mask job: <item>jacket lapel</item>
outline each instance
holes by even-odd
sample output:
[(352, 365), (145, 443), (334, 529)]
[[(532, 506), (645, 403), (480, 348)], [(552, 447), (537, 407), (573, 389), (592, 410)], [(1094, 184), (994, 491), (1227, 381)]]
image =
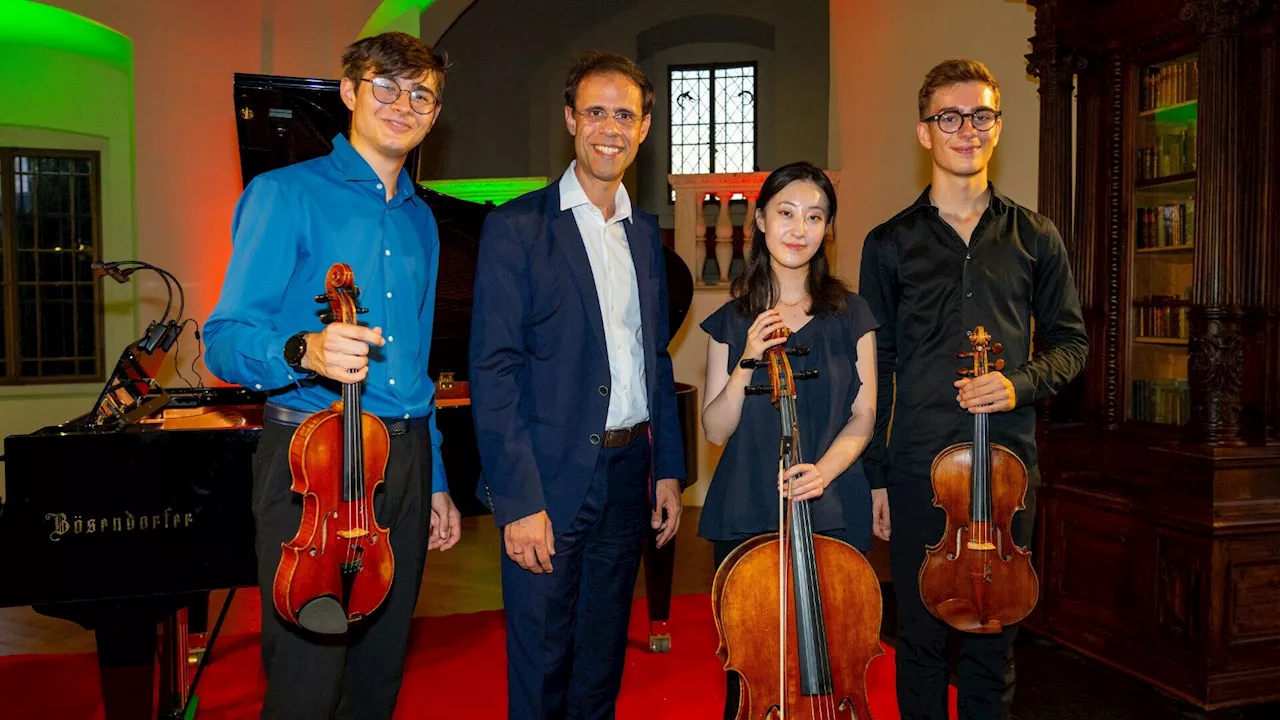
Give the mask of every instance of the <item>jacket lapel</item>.
[(551, 195), (552, 206), (547, 208), (552, 217), (551, 226), (554, 239), (563, 251), (584, 305), (584, 311), (595, 335), (599, 347), (607, 354), (607, 345), (604, 333), (601, 305), (596, 289), (594, 277), (586, 250), (572, 210), (559, 211), (559, 194), (558, 189)]
[(651, 399), (656, 381), (656, 337), (658, 322), (657, 309), (657, 279), (654, 262), (652, 244), (647, 236), (646, 228), (641, 225), (642, 220), (633, 215), (633, 220), (623, 221), (635, 270), (642, 323), (642, 338), (644, 349), (646, 382)]

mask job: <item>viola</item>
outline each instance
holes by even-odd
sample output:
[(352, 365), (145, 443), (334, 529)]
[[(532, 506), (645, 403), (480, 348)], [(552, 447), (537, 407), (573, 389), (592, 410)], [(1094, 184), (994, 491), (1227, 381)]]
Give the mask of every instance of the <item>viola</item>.
[[(348, 625), (367, 617), (379, 607), (389, 592), (394, 570), (394, 559), (387, 529), (376, 521), (373, 503), (376, 488), (383, 482), (389, 451), (389, 433), (379, 417), (361, 410), (361, 384), (343, 383), (341, 400), (309, 417), (295, 431), (289, 449), (292, 490), (303, 497), (303, 514), (296, 536), (284, 544), (272, 589), (276, 611), (288, 621), (318, 633), (339, 634), (346, 632)], [(358, 293), (350, 266), (336, 262), (326, 275), (326, 293), (315, 298), (330, 308), (322, 316), (325, 322), (357, 323), (356, 315), (366, 311), (356, 306)]]
[[(879, 640), (882, 603), (878, 578), (866, 558), (851, 545), (812, 532), (810, 500), (790, 501), (779, 493), (779, 532), (756, 536), (733, 551), (718, 568), (713, 583), (713, 609), (720, 640), (718, 654), (726, 668), (742, 676), (738, 719), (870, 718), (865, 677), (872, 658), (883, 653)], [(778, 346), (769, 349), (761, 362), (767, 363), (771, 385), (748, 387), (748, 394), (770, 394), (781, 421), (779, 471), (802, 463), (801, 430), (796, 409), (795, 381), (817, 376), (817, 370), (794, 374), (786, 354), (806, 355), (807, 349)], [(755, 368), (757, 361), (743, 360), (742, 367)], [(790, 336), (785, 327), (772, 335)]]
[[(935, 457), (931, 469), (935, 506), (946, 510), (946, 526), (941, 540), (929, 548), (919, 573), (920, 596), (932, 614), (959, 631), (988, 634), (996, 633), (1028, 616), (1038, 600), (1039, 585), (1029, 550), (1014, 543), (1010, 529), (1015, 511), (1024, 510), (1028, 475), (1023, 461), (1006, 447), (990, 442), (988, 413), (974, 414), (974, 440), (945, 448)], [(958, 354), (972, 359), (972, 367), (958, 370), (961, 376), (975, 377), (1005, 368), (1003, 359), (990, 364), (987, 353), (999, 354), (1002, 349), (980, 325), (968, 334), (973, 351)]]

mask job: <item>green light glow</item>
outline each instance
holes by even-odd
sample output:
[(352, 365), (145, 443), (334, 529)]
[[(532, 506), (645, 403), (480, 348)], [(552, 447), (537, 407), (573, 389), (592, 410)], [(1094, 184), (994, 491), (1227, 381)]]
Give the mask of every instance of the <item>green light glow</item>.
[(420, 16), (436, 0), (384, 0), (370, 17), (357, 39), (368, 37), (381, 33), (389, 24), (408, 11), (415, 9)]
[(524, 194), (545, 187), (548, 183), (548, 177), (509, 177), (507, 178), (486, 178), (422, 181), (422, 185), (435, 191), (455, 198), (478, 203), (493, 202), (496, 206)]
[(0, 45), (45, 47), (102, 60), (131, 75), (133, 60), (133, 47), (131, 39), (104, 25), (62, 9), (26, 0), (0, 0)]
[(1198, 102), (1194, 100), (1174, 105), (1144, 112), (1143, 115), (1154, 116), (1156, 124), (1163, 125), (1182, 126), (1198, 120)]

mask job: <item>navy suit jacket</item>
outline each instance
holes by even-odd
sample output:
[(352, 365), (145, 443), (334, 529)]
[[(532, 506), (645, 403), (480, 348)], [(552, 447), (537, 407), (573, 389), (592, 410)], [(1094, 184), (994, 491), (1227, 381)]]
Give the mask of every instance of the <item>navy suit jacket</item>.
[[(558, 182), (512, 200), (488, 214), (482, 230), (475, 278), (469, 373), (471, 401), (482, 473), (477, 495), (489, 505), (499, 526), (546, 509), (555, 529), (566, 529), (580, 510), (603, 443), (611, 382), (601, 309), (587, 252), (572, 210), (561, 211)], [(684, 455), (675, 399), (672, 365), (667, 347), (670, 337), (665, 266), (656, 218), (633, 207), (631, 221), (623, 220), (635, 268), (641, 314), (652, 454), (651, 500), (656, 479), (677, 478), (686, 486)]]

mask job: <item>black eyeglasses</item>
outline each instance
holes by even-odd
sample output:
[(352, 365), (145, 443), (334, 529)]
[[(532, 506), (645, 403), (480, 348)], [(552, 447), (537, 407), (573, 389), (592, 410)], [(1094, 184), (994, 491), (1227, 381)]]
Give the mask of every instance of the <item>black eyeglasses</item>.
[(405, 90), (392, 80), (381, 77), (376, 77), (372, 79), (361, 77), (361, 81), (370, 82), (374, 98), (381, 103), (391, 105), (397, 102), (402, 93), (408, 92), (410, 97), (410, 107), (416, 113), (422, 115), (428, 115), (441, 104), (435, 95), (429, 90), (425, 89)]
[(965, 118), (969, 118), (974, 129), (978, 131), (985, 131), (991, 129), (998, 118), (1002, 116), (1002, 111), (987, 109), (980, 109), (970, 113), (961, 113), (957, 111), (945, 111), (924, 119), (923, 122), (937, 122), (939, 129), (948, 134), (952, 134), (960, 130)]

